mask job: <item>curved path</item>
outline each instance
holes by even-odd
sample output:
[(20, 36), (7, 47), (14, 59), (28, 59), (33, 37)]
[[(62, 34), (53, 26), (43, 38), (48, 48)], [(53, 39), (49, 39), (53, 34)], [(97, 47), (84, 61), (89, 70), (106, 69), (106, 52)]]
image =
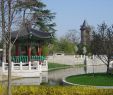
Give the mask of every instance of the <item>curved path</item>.
[(106, 66), (104, 65), (101, 65), (97, 66), (88, 66), (87, 68), (83, 67), (79, 67), (77, 66), (73, 68), (64, 69), (52, 71), (50, 73), (49, 71), (48, 78), (51, 79), (57, 80), (62, 79), (68, 76), (75, 75), (83, 74), (87, 72), (87, 73), (100, 72), (105, 72), (106, 70)]
[(87, 72), (91, 73), (96, 72), (105, 72), (106, 70), (106, 66), (105, 65), (101, 65), (99, 66), (93, 66), (95, 67), (91, 66), (86, 67), (88, 68), (81, 67), (77, 67), (77, 66), (73, 68), (64, 69), (58, 70), (47, 72), (45, 72), (43, 73), (41, 78), (25, 78), (17, 80), (13, 80), (15, 81), (11, 82), (17, 85), (21, 85), (19, 84), (26, 85), (39, 85), (41, 81), (44, 82), (49, 82), (50, 86), (51, 84), (54, 85), (59, 82), (61, 82), (62, 79), (68, 76), (82, 74), (84, 74), (86, 71), (87, 69)]
[[(82, 67), (78, 67), (65, 69), (58, 70), (50, 72), (49, 71), (48, 78), (51, 80), (57, 80), (55, 81), (60, 80), (62, 80), (68, 84), (73, 85), (79, 85), (77, 84), (73, 84), (65, 81), (65, 78), (72, 75), (77, 75), (86, 73), (86, 69), (87, 69), (87, 73), (91, 73), (96, 72), (94, 73), (99, 72), (106, 72), (106, 66), (104, 65), (100, 65), (98, 66), (89, 66), (86, 68)], [(113, 88), (113, 86), (96, 86), (94, 87), (101, 88), (107, 88), (105, 89), (109, 88)], [(87, 85), (83, 85), (81, 86), (85, 86)]]

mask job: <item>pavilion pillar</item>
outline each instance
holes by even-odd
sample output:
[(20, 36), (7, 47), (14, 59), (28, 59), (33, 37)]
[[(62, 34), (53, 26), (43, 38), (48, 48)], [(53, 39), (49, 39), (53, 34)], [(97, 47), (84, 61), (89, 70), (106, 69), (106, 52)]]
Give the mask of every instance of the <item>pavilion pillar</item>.
[(37, 49), (37, 56), (41, 56), (42, 54), (42, 49), (43, 48), (39, 47)]
[(39, 47), (37, 45), (37, 50), (36, 48), (37, 52), (36, 55), (38, 56)]
[(19, 45), (17, 41), (15, 44), (15, 52), (16, 54), (14, 55), (19, 56)]
[(39, 52), (40, 57), (42, 54), (42, 47), (40, 47)]
[(28, 49), (28, 53), (27, 51), (28, 57), (28, 61), (30, 61), (31, 53), (31, 46), (29, 44)]
[(37, 56), (39, 56), (39, 46), (37, 46)]

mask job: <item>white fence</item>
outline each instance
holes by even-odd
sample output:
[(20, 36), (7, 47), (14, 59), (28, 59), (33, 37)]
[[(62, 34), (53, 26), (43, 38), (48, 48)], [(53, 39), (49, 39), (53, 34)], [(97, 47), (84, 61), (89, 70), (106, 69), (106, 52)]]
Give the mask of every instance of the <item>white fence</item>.
[[(39, 77), (42, 72), (44, 71), (48, 71), (48, 65), (47, 60), (44, 60), (43, 63), (42, 61), (40, 65), (39, 61), (35, 61), (26, 63), (19, 62), (21, 63), (16, 63), (12, 62), (11, 65), (11, 71), (13, 76), (28, 77)], [(2, 71), (4, 75), (7, 75), (8, 73), (8, 63), (4, 63), (3, 61), (2, 66)]]
[[(41, 62), (41, 64), (39, 64), (39, 61), (35, 61), (26, 63), (19, 62), (21, 63), (16, 63), (12, 62), (11, 67), (12, 72), (13, 71), (18, 70), (22, 71), (20, 70), (34, 70), (45, 71), (45, 69), (48, 70), (48, 65), (47, 60), (43, 60), (45, 61)], [(4, 63), (3, 61), (2, 66), (2, 70), (4, 71), (8, 70), (8, 63)]]

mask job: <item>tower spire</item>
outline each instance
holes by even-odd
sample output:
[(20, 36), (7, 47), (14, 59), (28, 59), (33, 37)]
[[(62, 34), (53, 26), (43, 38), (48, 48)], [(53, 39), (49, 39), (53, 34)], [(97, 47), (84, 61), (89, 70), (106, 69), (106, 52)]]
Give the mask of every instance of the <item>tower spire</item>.
[(84, 20), (83, 24), (81, 26), (80, 30), (84, 30), (87, 26), (88, 28), (88, 24), (86, 20)]
[(85, 19), (84, 21), (80, 28), (81, 32), (81, 43), (84, 45), (90, 44), (90, 35), (91, 29), (87, 22), (86, 21)]

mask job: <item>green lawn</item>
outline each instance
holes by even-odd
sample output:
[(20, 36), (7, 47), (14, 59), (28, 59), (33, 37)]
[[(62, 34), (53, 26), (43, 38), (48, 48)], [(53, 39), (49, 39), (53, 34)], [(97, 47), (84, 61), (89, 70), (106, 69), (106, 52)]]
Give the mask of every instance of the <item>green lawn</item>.
[(83, 75), (79, 75), (71, 76), (66, 78), (66, 81), (77, 84), (85, 85), (89, 85), (100, 86), (113, 86), (113, 75), (101, 74), (95, 74), (93, 77), (93, 74), (86, 74), (88, 75), (85, 74)]
[(60, 64), (58, 63), (48, 63), (48, 69), (55, 69), (68, 67), (71, 65)]

